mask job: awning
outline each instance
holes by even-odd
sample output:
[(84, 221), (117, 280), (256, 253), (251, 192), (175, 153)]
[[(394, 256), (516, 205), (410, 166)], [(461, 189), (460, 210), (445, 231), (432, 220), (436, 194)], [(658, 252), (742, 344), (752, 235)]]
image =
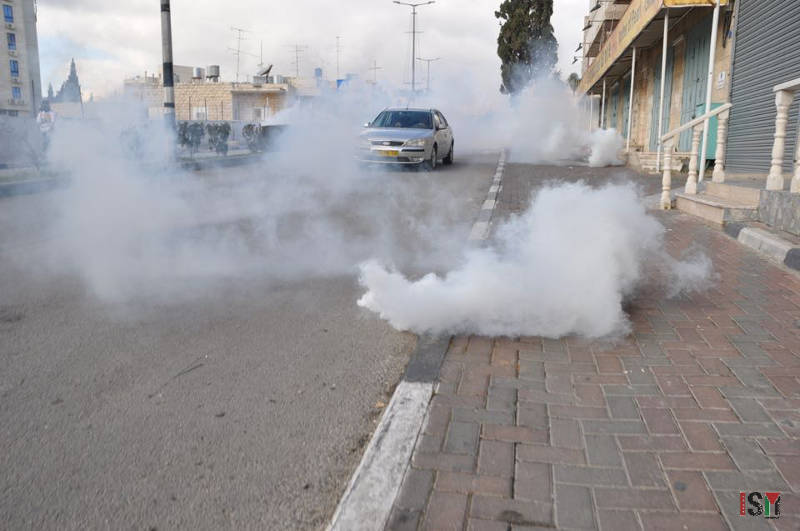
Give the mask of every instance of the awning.
[[(586, 93), (601, 79), (612, 65), (621, 58), (628, 48), (647, 27), (659, 13), (663, 7), (671, 8), (690, 7), (712, 7), (717, 4), (715, 0), (632, 0), (631, 4), (606, 42), (599, 54), (585, 72), (579, 87), (580, 93)], [(720, 5), (727, 5), (729, 0), (719, 0)]]

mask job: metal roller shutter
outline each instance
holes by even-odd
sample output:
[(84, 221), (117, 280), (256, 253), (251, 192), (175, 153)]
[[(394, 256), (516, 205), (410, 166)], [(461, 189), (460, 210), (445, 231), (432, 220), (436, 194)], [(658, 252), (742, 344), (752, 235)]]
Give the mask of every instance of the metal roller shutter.
[[(732, 84), (732, 109), (725, 166), (733, 173), (769, 173), (774, 134), (776, 112), (774, 86), (800, 77), (800, 2), (796, 0), (739, 0), (739, 5)], [(785, 159), (785, 171), (790, 172), (798, 134), (798, 115), (800, 111), (800, 97), (796, 97), (790, 112)]]

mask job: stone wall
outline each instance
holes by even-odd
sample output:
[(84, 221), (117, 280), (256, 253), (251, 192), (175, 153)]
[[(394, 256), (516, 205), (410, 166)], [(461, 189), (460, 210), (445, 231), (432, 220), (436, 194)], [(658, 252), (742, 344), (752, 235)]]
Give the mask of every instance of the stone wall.
[(762, 190), (760, 195), (759, 214), (761, 221), (772, 227), (795, 235), (800, 236), (800, 194), (794, 194), (784, 191), (772, 191)]

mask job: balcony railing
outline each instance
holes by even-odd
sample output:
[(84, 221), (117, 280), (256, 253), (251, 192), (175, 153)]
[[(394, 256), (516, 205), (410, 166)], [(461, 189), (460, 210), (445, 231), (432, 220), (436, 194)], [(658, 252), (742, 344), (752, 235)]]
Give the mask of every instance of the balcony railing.
[(665, 149), (661, 204), (662, 209), (671, 209), (672, 155), (674, 151), (676, 140), (681, 133), (691, 129), (693, 133), (692, 144), (689, 166), (689, 172), (685, 188), (686, 194), (697, 194), (698, 172), (698, 160), (702, 131), (706, 122), (715, 116), (719, 116), (719, 122), (717, 136), (716, 158), (712, 181), (717, 182), (724, 182), (725, 178), (724, 163), (724, 157), (728, 123), (732, 104), (727, 103), (663, 135), (661, 139)]
[[(776, 95), (776, 104), (777, 110), (774, 141), (773, 145), (771, 166), (766, 185), (766, 190), (783, 190), (785, 182), (783, 171), (783, 166), (785, 151), (786, 131), (789, 118), (789, 109), (795, 97), (796, 93), (800, 92), (800, 78), (774, 87)], [(800, 193), (800, 138), (798, 138), (794, 160), (794, 173), (791, 181), (790, 192), (795, 193)]]

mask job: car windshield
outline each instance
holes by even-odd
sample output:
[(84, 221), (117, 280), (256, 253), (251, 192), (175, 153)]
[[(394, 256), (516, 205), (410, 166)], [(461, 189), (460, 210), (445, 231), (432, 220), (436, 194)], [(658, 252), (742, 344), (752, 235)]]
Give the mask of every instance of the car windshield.
[(433, 123), (431, 113), (427, 111), (417, 111), (401, 110), (399, 111), (384, 111), (380, 113), (376, 119), (372, 122), (371, 127), (376, 128), (406, 128), (433, 129)]

